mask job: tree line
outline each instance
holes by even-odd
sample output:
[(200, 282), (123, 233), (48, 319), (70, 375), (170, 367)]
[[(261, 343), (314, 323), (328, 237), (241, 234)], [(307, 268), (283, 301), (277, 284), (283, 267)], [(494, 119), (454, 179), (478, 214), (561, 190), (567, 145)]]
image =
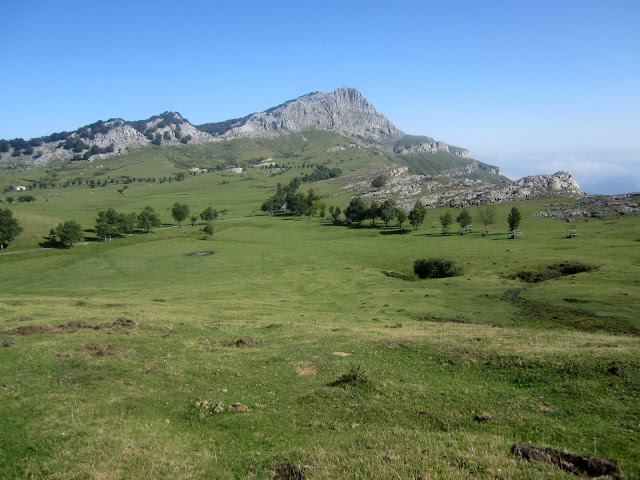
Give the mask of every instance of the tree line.
[[(158, 213), (150, 206), (146, 206), (138, 213), (128, 213), (118, 212), (113, 208), (99, 211), (96, 218), (94, 232), (98, 238), (107, 241), (114, 237), (130, 235), (137, 230), (149, 233), (163, 225)], [(175, 202), (171, 209), (172, 216), (180, 228), (188, 217), (192, 226), (196, 226), (199, 218), (205, 222), (203, 231), (208, 237), (214, 233), (212, 224), (220, 215), (225, 220), (228, 213), (228, 209), (216, 210), (210, 206), (204, 209), (198, 216), (194, 215), (189, 218), (190, 209), (188, 205)], [(84, 228), (76, 220), (70, 220), (59, 223), (56, 227), (51, 228), (48, 235), (48, 245), (61, 245), (67, 247), (71, 247), (82, 240), (84, 235)], [(0, 209), (0, 250), (13, 241), (23, 230), (9, 208)]]
[[(334, 224), (344, 223), (351, 224), (361, 225), (363, 221), (370, 220), (370, 225), (375, 225), (378, 218), (387, 226), (395, 220), (398, 227), (402, 229), (407, 221), (416, 229), (422, 227), (427, 215), (427, 209), (419, 199), (408, 213), (397, 205), (395, 199), (388, 199), (380, 203), (375, 200), (368, 202), (362, 197), (354, 197), (344, 210), (337, 206), (329, 206), (328, 213)], [(279, 212), (292, 214), (300, 216), (320, 214), (321, 217), (326, 218), (327, 206), (311, 188), (306, 194), (298, 191), (302, 182), (297, 176), (286, 185), (278, 183), (276, 193), (261, 205), (261, 210), (271, 215)], [(477, 220), (483, 225), (485, 234), (489, 233), (488, 227), (496, 222), (496, 208), (491, 204), (480, 207), (477, 211)], [(472, 225), (473, 217), (468, 209), (464, 208), (454, 219), (460, 225), (462, 233)], [(517, 207), (512, 207), (507, 219), (510, 232), (517, 229), (521, 221), (521, 215)], [(438, 217), (443, 234), (447, 234), (454, 220), (451, 212), (445, 212)]]

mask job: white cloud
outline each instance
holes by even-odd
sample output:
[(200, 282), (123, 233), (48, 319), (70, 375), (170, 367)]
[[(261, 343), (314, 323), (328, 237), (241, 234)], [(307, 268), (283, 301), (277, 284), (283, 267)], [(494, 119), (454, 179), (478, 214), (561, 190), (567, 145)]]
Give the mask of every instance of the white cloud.
[(514, 154), (493, 156), (487, 155), (477, 156), (480, 160), (500, 166), (507, 177), (515, 179), (530, 175), (551, 174), (560, 171), (567, 171), (571, 173), (583, 189), (589, 193), (601, 193), (605, 194), (626, 193), (633, 191), (640, 191), (640, 152), (609, 152), (575, 153), (571, 154), (563, 153), (527, 154), (518, 155)]

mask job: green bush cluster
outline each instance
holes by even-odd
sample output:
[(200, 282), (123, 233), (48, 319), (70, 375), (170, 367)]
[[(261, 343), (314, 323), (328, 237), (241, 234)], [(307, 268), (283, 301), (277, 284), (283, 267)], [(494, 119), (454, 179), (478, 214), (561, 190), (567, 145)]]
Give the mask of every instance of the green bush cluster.
[(460, 270), (456, 265), (454, 261), (440, 258), (430, 258), (428, 259), (419, 259), (414, 262), (414, 272), (420, 279), (429, 278), (442, 278), (456, 276), (460, 274)]

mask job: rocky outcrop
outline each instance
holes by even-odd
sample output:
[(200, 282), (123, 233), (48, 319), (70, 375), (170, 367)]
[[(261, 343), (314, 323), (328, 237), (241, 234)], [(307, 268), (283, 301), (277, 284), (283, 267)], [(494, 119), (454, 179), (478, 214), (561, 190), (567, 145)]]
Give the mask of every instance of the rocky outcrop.
[(152, 117), (146, 120), (133, 122), (128, 122), (121, 119), (112, 119), (105, 122), (101, 121), (88, 125), (70, 133), (53, 134), (46, 137), (41, 137), (38, 147), (31, 154), (16, 155), (13, 149), (0, 155), (0, 162), (11, 157), (21, 162), (35, 166), (42, 166), (57, 160), (87, 160), (92, 161), (105, 158), (154, 143), (161, 144), (200, 143), (218, 140), (207, 133), (200, 131), (176, 112), (166, 112), (161, 115)]
[(503, 174), (500, 168), (487, 165), (474, 160), (467, 164), (442, 171), (441, 176), (447, 176), (451, 177), (462, 176), (471, 174), (480, 170), (485, 170), (492, 174), (502, 176)]
[(450, 147), (447, 143), (440, 141), (436, 141), (430, 138), (426, 138), (425, 140), (415, 145), (407, 146), (400, 145), (394, 148), (394, 153), (401, 155), (405, 155), (425, 153), (445, 152), (453, 154), (462, 158), (471, 158), (471, 152), (466, 149), (458, 147)]
[[(370, 169), (357, 174), (344, 176), (330, 180), (327, 182), (341, 184), (336, 196), (351, 192), (361, 196), (379, 201), (394, 198), (401, 208), (410, 209), (416, 201), (420, 201), (429, 208), (445, 206), (460, 207), (490, 203), (498, 203), (548, 197), (572, 197), (583, 198), (585, 195), (570, 174), (566, 172), (559, 172), (553, 175), (530, 176), (516, 181), (508, 181), (498, 184), (492, 184), (484, 180), (444, 175), (413, 175), (407, 167), (386, 167)], [(372, 180), (382, 174), (389, 178), (384, 188), (376, 189), (371, 186)]]
[(582, 197), (578, 202), (568, 203), (556, 202), (544, 205), (549, 209), (536, 212), (533, 214), (540, 217), (548, 217), (568, 221), (572, 221), (578, 218), (599, 218), (603, 219), (614, 218), (623, 215), (635, 215), (640, 214), (640, 193), (633, 193), (629, 194), (607, 196), (601, 195), (590, 195)]
[(233, 138), (242, 137), (269, 137), (288, 132), (300, 132), (310, 129), (318, 129), (331, 131), (343, 136), (351, 137), (368, 142), (383, 144), (390, 144), (404, 135), (357, 90), (349, 87), (343, 87), (332, 92), (315, 92), (290, 101), (261, 113), (254, 114), (245, 119), (242, 125), (231, 128), (224, 136)]
[(462, 207), (487, 203), (499, 203), (537, 198), (560, 197), (579, 197), (585, 195), (569, 172), (558, 172), (552, 175), (545, 175), (529, 176), (515, 181), (494, 185), (487, 185), (469, 188), (455, 188), (435, 194), (421, 197), (420, 200), (428, 207), (434, 208), (440, 206)]

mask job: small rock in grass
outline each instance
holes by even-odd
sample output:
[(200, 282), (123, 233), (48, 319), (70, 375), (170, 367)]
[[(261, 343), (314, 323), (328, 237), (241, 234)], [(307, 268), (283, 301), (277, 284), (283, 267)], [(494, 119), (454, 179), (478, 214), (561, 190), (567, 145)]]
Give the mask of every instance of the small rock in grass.
[(491, 414), (487, 413), (482, 413), (475, 416), (474, 419), (479, 422), (487, 422), (493, 420), (493, 416)]
[(238, 402), (234, 402), (231, 406), (228, 407), (228, 411), (233, 412), (245, 412), (249, 411), (248, 407)]

